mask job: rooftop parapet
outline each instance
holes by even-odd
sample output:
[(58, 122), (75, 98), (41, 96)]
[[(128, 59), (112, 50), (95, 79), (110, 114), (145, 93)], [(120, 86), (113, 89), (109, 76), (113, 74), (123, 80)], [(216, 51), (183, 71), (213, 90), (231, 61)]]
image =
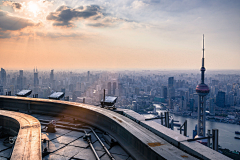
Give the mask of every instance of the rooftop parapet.
[(8, 133), (8, 134), (13, 136), (17, 136), (12, 153), (10, 160), (20, 160), (18, 159), (25, 160), (40, 160), (42, 159), (41, 148), (41, 126), (39, 121), (35, 118), (29, 115), (17, 112), (2, 110), (0, 110), (0, 125), (3, 126), (3, 130)]

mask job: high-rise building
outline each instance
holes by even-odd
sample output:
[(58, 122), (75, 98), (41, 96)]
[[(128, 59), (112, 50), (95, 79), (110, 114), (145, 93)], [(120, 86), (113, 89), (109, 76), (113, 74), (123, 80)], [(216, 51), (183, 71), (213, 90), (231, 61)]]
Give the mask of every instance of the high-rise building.
[(234, 95), (232, 91), (230, 91), (228, 97), (229, 106), (234, 106)]
[(140, 91), (140, 90), (137, 86), (135, 89), (135, 94), (138, 95), (139, 95)]
[(173, 106), (173, 99), (169, 99), (168, 102), (169, 109), (174, 109), (175, 106)]
[(221, 91), (218, 91), (218, 93), (216, 97), (216, 105), (219, 107), (224, 107), (225, 105), (225, 92)]
[(219, 84), (219, 81), (217, 80), (212, 80), (212, 85), (214, 86)]
[(5, 69), (1, 68), (1, 82), (4, 87), (6, 84), (6, 73)]
[(194, 100), (195, 101), (192, 97), (189, 101), (189, 105), (190, 111), (194, 112), (194, 102), (195, 104)]
[(168, 80), (168, 87), (173, 87), (174, 79), (174, 77), (169, 77)]
[(184, 94), (186, 102), (190, 101), (189, 100), (189, 92), (187, 91), (185, 91), (185, 96)]
[(124, 87), (123, 88), (123, 83), (118, 83), (119, 95), (123, 96), (121, 95), (123, 95), (123, 91)]
[(3, 86), (0, 86), (0, 95), (4, 95)]
[(34, 87), (37, 87), (39, 84), (38, 74), (38, 70), (34, 68)]
[(87, 81), (89, 82), (90, 75), (90, 71), (88, 71), (87, 74), (88, 74), (87, 77)]
[(187, 104), (186, 97), (184, 96), (181, 97), (180, 106), (182, 111), (187, 111)]
[(198, 100), (198, 95), (199, 94), (195, 93), (193, 95), (194, 102), (194, 106), (193, 111), (196, 112), (198, 111), (198, 102), (199, 98)]
[(132, 101), (133, 110), (137, 112), (138, 112), (138, 109), (139, 111), (138, 105), (136, 101)]
[(174, 86), (174, 77), (169, 77), (168, 80), (168, 95), (169, 99), (174, 99), (175, 97), (175, 90), (173, 84)]
[(161, 89), (161, 96), (165, 99), (167, 99), (167, 86), (162, 86)]
[(214, 99), (212, 97), (210, 100), (210, 108), (209, 109), (210, 115), (215, 115), (215, 106)]
[(115, 95), (116, 94), (117, 84), (116, 82), (113, 82), (113, 95)]
[(23, 77), (23, 70), (19, 70), (19, 76), (22, 77)]
[(231, 84), (227, 84), (227, 93), (228, 95), (231, 90), (232, 92), (232, 85)]
[(17, 78), (17, 88), (20, 90), (24, 89), (23, 88), (24, 83), (23, 70), (19, 70), (19, 76)]
[(50, 83), (53, 83), (54, 79), (54, 70), (51, 70), (50, 77)]
[(81, 83), (79, 82), (77, 82), (76, 87), (75, 91), (76, 90), (77, 91), (81, 91)]
[(169, 87), (168, 90), (168, 95), (169, 99), (174, 99), (175, 97), (175, 88), (173, 87)]
[(199, 98), (198, 105), (198, 118), (197, 133), (198, 137), (205, 137), (205, 119), (206, 113), (205, 115), (206, 107), (206, 97), (210, 91), (208, 86), (204, 83), (204, 73), (206, 69), (205, 70), (204, 63), (204, 34), (203, 37), (203, 49), (202, 66), (200, 70), (201, 72), (201, 83), (197, 85), (196, 90), (197, 93)]
[(108, 92), (107, 91), (108, 95), (111, 95), (111, 82), (108, 82), (107, 86)]

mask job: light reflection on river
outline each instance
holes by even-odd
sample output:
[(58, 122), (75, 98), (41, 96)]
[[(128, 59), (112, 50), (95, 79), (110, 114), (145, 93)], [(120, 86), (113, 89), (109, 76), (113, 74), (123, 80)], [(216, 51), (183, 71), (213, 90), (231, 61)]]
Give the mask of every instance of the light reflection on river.
[[(209, 128), (210, 130), (214, 129), (218, 129), (219, 131), (219, 145), (223, 146), (221, 147), (223, 148), (227, 148), (233, 151), (233, 150), (237, 150), (240, 151), (240, 140), (236, 139), (234, 139), (235, 136), (239, 136), (240, 135), (235, 135), (235, 131), (240, 131), (240, 125), (223, 123), (217, 122), (206, 121), (206, 132)], [(192, 138), (193, 130), (194, 128), (195, 130), (195, 126), (197, 123), (197, 119), (194, 119), (186, 117), (179, 116), (172, 114), (169, 115), (173, 116), (174, 120), (178, 120), (179, 122), (177, 123), (182, 124), (183, 124), (186, 119), (187, 121), (187, 135), (190, 137), (188, 138)], [(149, 114), (145, 114), (143, 115), (147, 118), (155, 117), (157, 115)], [(160, 119), (156, 119), (152, 121), (155, 121), (161, 124), (161, 120)], [(160, 115), (160, 112), (164, 112), (166, 110), (161, 110), (157, 109), (157, 111)], [(178, 132), (179, 133), (180, 131), (176, 129), (180, 127), (174, 127), (174, 131)]]

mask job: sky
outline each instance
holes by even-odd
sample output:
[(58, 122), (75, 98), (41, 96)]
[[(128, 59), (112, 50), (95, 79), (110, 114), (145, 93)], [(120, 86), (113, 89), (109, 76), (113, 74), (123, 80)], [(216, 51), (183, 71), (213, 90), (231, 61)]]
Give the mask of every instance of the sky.
[(43, 69), (200, 69), (202, 56), (203, 34), (205, 38), (205, 66), (207, 70), (226, 69), (240, 70), (240, 0), (141, 0), (65, 0), (57, 0), (53, 1), (43, 0), (26, 0), (4, 1), (0, 1), (0, 67), (7, 69), (32, 69), (36, 67), (40, 70)]

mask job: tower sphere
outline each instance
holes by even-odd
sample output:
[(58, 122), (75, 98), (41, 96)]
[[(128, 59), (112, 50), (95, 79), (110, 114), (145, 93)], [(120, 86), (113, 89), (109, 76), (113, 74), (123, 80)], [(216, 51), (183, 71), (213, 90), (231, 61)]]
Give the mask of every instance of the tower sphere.
[(206, 71), (205, 67), (201, 67), (200, 71), (204, 71), (205, 72)]
[(206, 84), (202, 83), (200, 84), (198, 84), (196, 88), (196, 92), (200, 95), (202, 96), (206, 96), (209, 92), (210, 91), (208, 86)]

